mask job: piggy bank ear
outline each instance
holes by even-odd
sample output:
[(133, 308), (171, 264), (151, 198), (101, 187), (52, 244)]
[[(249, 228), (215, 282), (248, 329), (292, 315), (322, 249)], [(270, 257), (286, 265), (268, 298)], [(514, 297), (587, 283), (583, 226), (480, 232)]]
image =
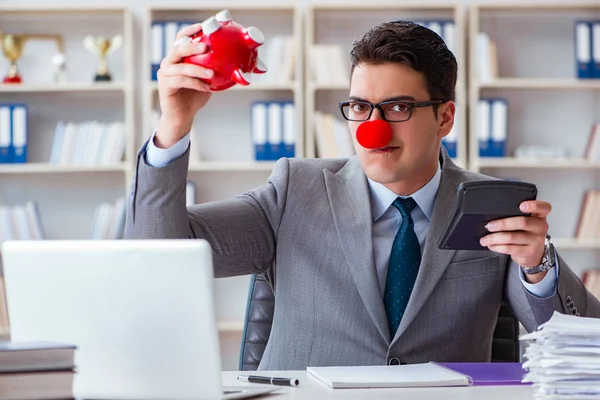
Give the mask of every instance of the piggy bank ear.
[(251, 74), (249, 73), (244, 72), (239, 68), (238, 68), (233, 71), (232, 78), (236, 83), (241, 85), (243, 86), (247, 86), (250, 84), (251, 80)]
[(268, 69), (266, 65), (261, 61), (263, 60), (258, 59), (255, 68), (251, 72), (259, 74), (266, 73)]
[(226, 9), (221, 11), (215, 15), (216, 20), (220, 22), (227, 22), (232, 21), (232, 17), (230, 11)]
[(215, 17), (210, 17), (203, 22), (202, 23), (202, 30), (204, 34), (204, 35), (208, 36), (218, 30), (221, 26), (220, 24)]
[(253, 26), (251, 26), (245, 29), (245, 34), (244, 39), (246, 43), (250, 49), (255, 49), (260, 46), (264, 44), (265, 40), (264, 34), (257, 28)]

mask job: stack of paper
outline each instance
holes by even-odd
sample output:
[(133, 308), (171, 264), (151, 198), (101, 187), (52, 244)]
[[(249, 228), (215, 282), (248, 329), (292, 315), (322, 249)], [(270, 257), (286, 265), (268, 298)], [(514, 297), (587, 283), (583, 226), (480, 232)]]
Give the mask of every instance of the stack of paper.
[(545, 399), (600, 399), (600, 319), (588, 318), (566, 315), (555, 312), (549, 321), (539, 327), (537, 331), (524, 335), (519, 339), (531, 341), (524, 355), (525, 361), (522, 366), (527, 372), (524, 377), (524, 381), (533, 383), (536, 398)]

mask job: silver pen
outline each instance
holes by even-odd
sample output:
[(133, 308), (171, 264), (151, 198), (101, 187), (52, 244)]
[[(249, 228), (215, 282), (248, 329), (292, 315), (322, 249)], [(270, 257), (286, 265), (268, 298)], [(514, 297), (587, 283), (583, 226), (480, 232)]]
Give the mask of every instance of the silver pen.
[(282, 386), (299, 386), (299, 380), (295, 378), (268, 377), (263, 376), (245, 375), (238, 376), (238, 380), (245, 382), (264, 384), (268, 384)]

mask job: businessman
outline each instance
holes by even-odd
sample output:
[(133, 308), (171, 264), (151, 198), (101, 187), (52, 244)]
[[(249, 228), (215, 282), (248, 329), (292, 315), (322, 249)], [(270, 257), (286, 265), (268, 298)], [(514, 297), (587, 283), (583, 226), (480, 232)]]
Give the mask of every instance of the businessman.
[[(532, 216), (498, 220), (487, 228), (492, 232), (482, 240), (487, 249), (479, 251), (438, 250), (437, 245), (452, 208), (458, 184), (488, 178), (456, 167), (440, 143), (452, 128), (455, 110), (456, 60), (439, 36), (420, 25), (399, 21), (375, 27), (354, 43), (351, 53), (352, 70), (349, 98), (339, 106), (343, 117), (348, 120), (357, 155), (349, 159), (279, 159), (266, 184), (229, 200), (186, 207), (185, 197), (191, 125), (195, 116), (213, 95), (200, 78), (210, 77), (213, 72), (181, 61), (184, 56), (207, 51), (204, 45), (182, 40), (163, 61), (157, 76), (162, 116), (157, 128), (139, 152), (127, 219), (126, 237), (141, 239), (176, 238), (206, 238), (213, 247), (215, 275), (221, 277), (255, 273), (265, 275), (274, 289), (275, 301), (273, 328), (259, 370), (303, 369), (308, 366), (390, 364), (436, 361), (490, 361), (492, 337), (500, 305), (504, 300), (529, 332), (548, 319), (554, 311), (576, 315), (600, 317), (600, 305), (547, 240), (549, 203), (542, 201), (524, 202), (521, 208)], [(365, 149), (356, 141), (356, 131), (361, 122), (383, 118), (393, 129), (392, 139), (384, 148)], [(177, 37), (184, 39), (202, 27), (196, 25), (183, 29)]]

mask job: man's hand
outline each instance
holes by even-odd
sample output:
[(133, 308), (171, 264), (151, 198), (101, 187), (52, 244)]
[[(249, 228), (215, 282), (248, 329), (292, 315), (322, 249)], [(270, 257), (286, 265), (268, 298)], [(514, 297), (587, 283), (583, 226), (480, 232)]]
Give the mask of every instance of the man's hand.
[(196, 113), (205, 106), (211, 96), (209, 85), (202, 80), (213, 77), (213, 71), (194, 64), (184, 63), (183, 59), (187, 56), (206, 53), (208, 49), (204, 43), (192, 43), (189, 38), (202, 29), (199, 23), (184, 28), (178, 32), (176, 37), (177, 41), (172, 51), (163, 59), (157, 72), (159, 100), (162, 113), (155, 138), (155, 144), (161, 148), (167, 148), (176, 143), (190, 131)]
[[(551, 211), (550, 203), (536, 200), (523, 202), (520, 206), (521, 211), (530, 213), (532, 215), (507, 218), (490, 222), (486, 227), (491, 233), (481, 239), (481, 244), (496, 252), (510, 255), (514, 262), (524, 267), (533, 267), (540, 264), (544, 253), (545, 239), (549, 228), (546, 218)], [(527, 280), (531, 283), (537, 283), (545, 277), (547, 271), (538, 274), (527, 276)]]

